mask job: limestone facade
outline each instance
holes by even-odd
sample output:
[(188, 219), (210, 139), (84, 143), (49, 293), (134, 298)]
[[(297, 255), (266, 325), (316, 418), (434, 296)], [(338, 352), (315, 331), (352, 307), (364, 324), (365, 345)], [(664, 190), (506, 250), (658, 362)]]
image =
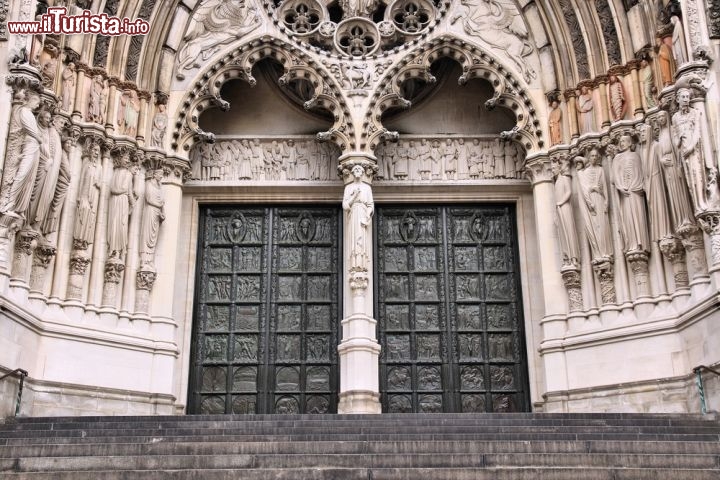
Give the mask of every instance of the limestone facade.
[[(201, 208), (207, 205), (333, 205), (343, 209), (338, 411), (348, 413), (381, 413), (375, 289), (373, 211), (383, 205), (510, 203), (515, 207), (529, 396), (535, 411), (697, 412), (700, 407), (692, 368), (720, 364), (720, 198), (717, 151), (720, 146), (719, 15), (712, 3), (699, 0), (598, 0), (591, 2), (516, 0), (346, 2), (199, 0), (161, 4), (152, 0), (56, 1), (57, 5), (149, 20), (152, 30), (144, 37), (12, 35), (0, 29), (0, 103), (6, 106), (0, 114), (0, 373), (20, 367), (29, 371), (22, 408), (24, 415), (181, 414), (187, 411)], [(49, 5), (34, 1), (6, 2), (8, 20), (29, 20)], [(0, 409), (11, 412), (15, 383), (0, 383)], [(707, 377), (706, 396), (712, 409), (720, 402), (718, 380)]]

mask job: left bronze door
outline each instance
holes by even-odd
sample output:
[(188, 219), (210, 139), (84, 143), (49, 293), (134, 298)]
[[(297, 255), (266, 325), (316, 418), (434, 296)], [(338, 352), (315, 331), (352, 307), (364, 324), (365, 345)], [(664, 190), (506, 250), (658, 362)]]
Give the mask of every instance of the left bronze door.
[(338, 373), (337, 345), (338, 341), (339, 257), (339, 209), (286, 207), (262, 208), (206, 207), (202, 209), (199, 235), (188, 412), (204, 414), (305, 413), (333, 413), (337, 411)]

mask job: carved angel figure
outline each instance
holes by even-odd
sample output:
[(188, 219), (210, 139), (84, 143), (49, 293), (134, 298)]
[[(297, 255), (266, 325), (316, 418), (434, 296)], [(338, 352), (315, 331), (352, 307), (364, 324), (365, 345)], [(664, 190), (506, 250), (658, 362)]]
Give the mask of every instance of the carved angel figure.
[(536, 73), (523, 58), (528, 56), (535, 50), (528, 38), (528, 31), (513, 0), (461, 0), (461, 5), (465, 8), (450, 19), (453, 24), (459, 19), (463, 18), (463, 27), (466, 33), (479, 38), (492, 49), (502, 50), (514, 64), (528, 82), (537, 77)]
[(262, 21), (251, 0), (207, 0), (194, 13), (187, 32), (183, 40), (183, 45), (178, 54), (178, 65), (177, 76), (180, 80), (185, 78), (185, 71), (199, 67), (213, 55), (219, 51), (221, 47), (245, 35), (258, 27)]

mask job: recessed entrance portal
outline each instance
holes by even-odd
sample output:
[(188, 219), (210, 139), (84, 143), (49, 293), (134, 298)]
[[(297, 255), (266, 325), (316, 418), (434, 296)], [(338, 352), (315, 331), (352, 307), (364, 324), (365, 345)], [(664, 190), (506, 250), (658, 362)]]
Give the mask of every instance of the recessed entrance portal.
[(384, 207), (377, 210), (377, 247), (376, 254), (378, 338), (381, 344), (380, 383), (383, 412), (508, 412), (529, 410), (527, 371), (520, 298), (514, 209), (509, 206), (472, 206)]
[(337, 364), (339, 276), (338, 260), (339, 208), (263, 208), (211, 207), (203, 209), (200, 232), (196, 302), (194, 318), (193, 349), (188, 409), (189, 413), (332, 413), (337, 411), (338, 371)]

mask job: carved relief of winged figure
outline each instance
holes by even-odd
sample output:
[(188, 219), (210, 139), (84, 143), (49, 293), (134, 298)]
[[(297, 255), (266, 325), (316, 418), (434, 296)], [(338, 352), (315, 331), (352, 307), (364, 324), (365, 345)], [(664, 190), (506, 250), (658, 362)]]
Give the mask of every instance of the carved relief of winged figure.
[(178, 54), (178, 65), (177, 75), (178, 79), (184, 79), (184, 72), (199, 67), (213, 55), (219, 51), (222, 46), (245, 35), (258, 27), (261, 23), (261, 18), (252, 0), (207, 0), (200, 5), (193, 15), (187, 32), (183, 39), (183, 45)]
[(463, 28), (467, 34), (477, 37), (491, 49), (500, 50), (512, 61), (528, 82), (537, 77), (536, 73), (523, 58), (531, 54), (535, 50), (528, 38), (528, 31), (513, 0), (461, 0), (460, 3), (464, 8), (450, 19), (454, 23), (462, 17)]

